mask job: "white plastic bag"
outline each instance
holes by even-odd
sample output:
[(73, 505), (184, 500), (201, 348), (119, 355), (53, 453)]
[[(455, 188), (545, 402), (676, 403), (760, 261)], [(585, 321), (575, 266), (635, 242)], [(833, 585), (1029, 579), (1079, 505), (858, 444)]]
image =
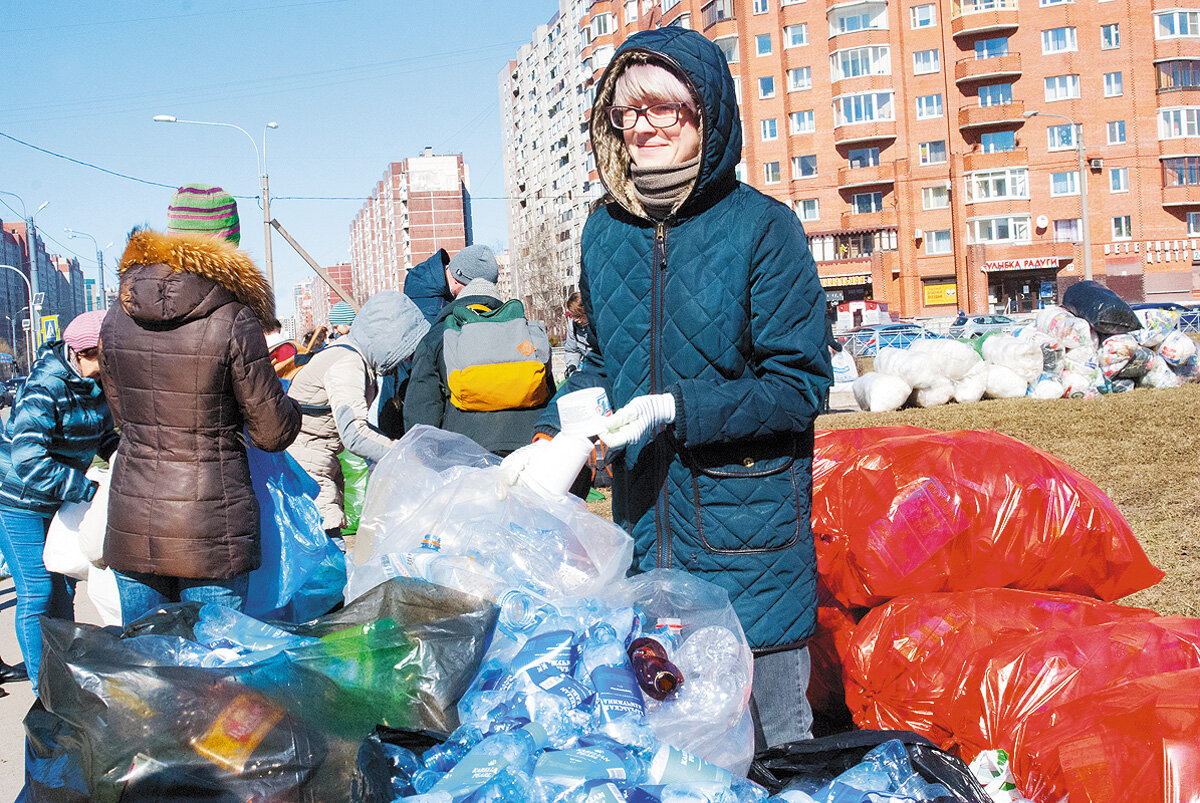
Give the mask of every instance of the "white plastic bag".
[(973, 367), (981, 362), (981, 357), (973, 347), (961, 341), (948, 339), (925, 339), (915, 341), (909, 348), (910, 353), (925, 356), (938, 374), (955, 382), (962, 380)]
[(1065, 393), (1065, 388), (1061, 381), (1053, 377), (1044, 374), (1038, 381), (1029, 387), (1028, 392), (1029, 397), (1036, 399), (1058, 399), (1063, 397)]
[(859, 376), (856, 363), (852, 355), (848, 351), (844, 350), (833, 354), (831, 359), (833, 371), (834, 384), (843, 386), (850, 385)]
[(1174, 372), (1161, 355), (1154, 352), (1148, 371), (1138, 381), (1139, 387), (1156, 388), (1171, 388), (1178, 387), (1183, 384), (1184, 380)]
[(1176, 330), (1169, 333), (1158, 346), (1157, 351), (1172, 368), (1177, 368), (1184, 365), (1198, 354), (1196, 342), (1180, 331)]
[(1151, 348), (1155, 348), (1161, 344), (1168, 334), (1176, 330), (1181, 316), (1178, 311), (1152, 308), (1134, 311), (1143, 325), (1142, 329), (1132, 332), (1140, 345)]
[(987, 397), (1000, 399), (1021, 397), (1025, 395), (1029, 384), (1026, 380), (1004, 365), (996, 364), (988, 365), (985, 393)]
[(898, 377), (877, 372), (868, 372), (853, 382), (853, 390), (856, 401), (861, 410), (873, 412), (881, 412), (899, 409), (911, 394), (912, 388), (903, 380)]
[(877, 372), (897, 377), (913, 388), (923, 388), (930, 387), (940, 374), (934, 361), (924, 354), (893, 347), (884, 347), (879, 349), (875, 358), (874, 367)]
[(1111, 379), (1125, 369), (1138, 350), (1138, 344), (1136, 338), (1131, 334), (1117, 334), (1109, 337), (1103, 341), (1098, 352), (1097, 359), (1098, 364), (1106, 377)]
[(983, 397), (987, 383), (988, 364), (982, 361), (975, 364), (962, 379), (955, 383), (953, 399), (959, 403), (968, 403), (977, 402)]
[(78, 580), (87, 580), (89, 564), (102, 558), (104, 537), (107, 524), (107, 511), (109, 484), (112, 471), (93, 466), (86, 471), (87, 478), (98, 483), (98, 487), (92, 500), (85, 502), (68, 502), (60, 506), (48, 528), (43, 556), (46, 567), (49, 571), (65, 575)]
[(944, 376), (937, 376), (933, 384), (926, 388), (915, 389), (910, 399), (916, 405), (923, 408), (937, 406), (948, 403), (955, 393), (955, 382)]
[[(1026, 340), (1020, 340), (1010, 335), (1001, 333), (990, 336), (982, 343), (982, 357), (991, 364), (1003, 367), (1015, 374), (1027, 384), (1037, 379), (1043, 371), (1044, 360), (1041, 348), (1036, 343)], [(1024, 395), (1024, 388), (1021, 393), (1015, 395)]]
[(103, 569), (91, 564), (87, 576), (87, 591), (90, 600), (97, 610), (104, 626), (119, 626), (123, 625), (116, 575), (112, 569)]

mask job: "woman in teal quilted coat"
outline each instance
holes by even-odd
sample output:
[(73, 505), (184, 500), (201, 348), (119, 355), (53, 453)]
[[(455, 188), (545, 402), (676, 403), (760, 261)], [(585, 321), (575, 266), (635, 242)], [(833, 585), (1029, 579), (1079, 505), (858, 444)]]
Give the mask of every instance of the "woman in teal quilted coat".
[[(727, 589), (755, 654), (754, 697), (762, 741), (772, 745), (807, 737), (812, 720), (805, 696), (808, 679), (807, 641), (816, 626), (816, 559), (810, 520), (813, 423), (832, 377), (824, 336), (825, 297), (798, 217), (786, 206), (737, 181), (735, 170), (742, 157), (741, 127), (732, 77), (719, 48), (695, 31), (670, 27), (635, 34), (620, 47), (597, 85), (590, 133), (598, 171), (608, 194), (587, 221), (582, 238), (581, 286), (593, 350), (559, 392), (600, 385), (617, 411), (613, 429), (601, 438), (624, 451), (614, 467), (613, 514), (635, 539), (635, 568), (679, 567)], [(551, 405), (540, 429), (557, 431), (556, 408)]]

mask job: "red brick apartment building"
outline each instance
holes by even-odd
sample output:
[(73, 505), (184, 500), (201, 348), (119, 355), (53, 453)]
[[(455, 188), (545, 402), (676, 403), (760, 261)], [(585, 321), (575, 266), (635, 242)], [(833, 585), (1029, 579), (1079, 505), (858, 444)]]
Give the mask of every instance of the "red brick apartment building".
[(422, 155), (391, 163), (352, 223), (350, 230), (351, 268), (356, 297), (361, 302), (382, 289), (401, 289), (408, 269), (424, 260), (443, 247), (452, 255), (472, 242), (472, 235), (468, 169), (461, 154), (436, 155), (427, 147)]
[[(1093, 274), (1130, 300), (1200, 301), (1200, 12), (1148, 0), (664, 0), (594, 0), (583, 19), (585, 55), (597, 78), (617, 45), (636, 30), (670, 24), (694, 28), (723, 47), (738, 85), (745, 137), (742, 179), (793, 207), (803, 221), (825, 286), (834, 298), (882, 300), (903, 316), (1028, 309), (1060, 298), (1065, 287), (1085, 277), (1084, 240), (1089, 240)], [(1080, 176), (1076, 138), (1082, 134), (1084, 168)], [(1088, 227), (1082, 223), (1085, 189)]]

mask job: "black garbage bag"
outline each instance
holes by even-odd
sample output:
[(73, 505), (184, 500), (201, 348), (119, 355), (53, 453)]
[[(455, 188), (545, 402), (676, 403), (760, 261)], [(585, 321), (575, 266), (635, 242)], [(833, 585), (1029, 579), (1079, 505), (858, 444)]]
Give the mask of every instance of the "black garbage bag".
[(927, 782), (943, 784), (954, 796), (943, 800), (958, 803), (991, 803), (991, 799), (974, 778), (962, 760), (937, 748), (930, 740), (910, 731), (859, 730), (776, 746), (757, 753), (748, 774), (750, 779), (762, 785), (773, 795), (788, 789), (812, 790), (826, 784), (860, 762), (869, 751), (889, 740), (896, 739), (903, 743), (914, 770)]
[[(165, 606), (132, 624), (125, 632), (43, 619), (45, 678), (40, 691), (46, 713), (60, 722), (32, 721), (40, 735), (58, 733), (41, 739), (44, 755), (64, 754), (79, 767), (91, 801), (180, 799), (336, 801), (348, 799), (350, 778), (361, 742), (378, 723), (448, 732), (458, 726), (455, 705), (477, 670), (497, 615), (493, 603), (421, 581), (398, 579), (383, 584), (340, 611), (302, 625), (264, 624), (238, 614), (193, 603)], [(276, 636), (273, 650), (262, 647), (263, 632)]]
[(1061, 306), (1076, 317), (1084, 318), (1101, 338), (1114, 334), (1126, 333), (1142, 328), (1142, 324), (1128, 304), (1109, 288), (1097, 282), (1088, 280), (1075, 283), (1064, 292)]
[(364, 740), (359, 750), (356, 769), (351, 784), (351, 803), (388, 803), (402, 796), (414, 794), (415, 790), (408, 786), (404, 779), (404, 773), (398, 763), (405, 760), (413, 761), (428, 749), (445, 741), (447, 735), (424, 730), (399, 729), (379, 726)]

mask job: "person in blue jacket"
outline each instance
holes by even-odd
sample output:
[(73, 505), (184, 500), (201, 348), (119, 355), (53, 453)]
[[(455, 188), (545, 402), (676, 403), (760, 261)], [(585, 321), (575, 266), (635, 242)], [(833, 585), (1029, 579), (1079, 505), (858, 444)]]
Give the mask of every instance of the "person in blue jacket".
[(93, 311), (77, 317), (64, 329), (64, 340), (43, 345), (0, 436), (0, 548), (12, 572), (17, 592), (16, 627), (18, 641), (36, 694), (42, 646), (39, 615), (72, 620), (74, 581), (46, 569), (43, 558), (46, 535), (51, 519), (63, 502), (89, 502), (99, 486), (84, 474), (97, 454), (107, 460), (117, 445), (117, 436), (104, 394), (97, 380), (99, 373), (99, 332), (105, 311)]
[[(601, 440), (623, 450), (614, 467), (613, 515), (635, 540), (635, 570), (677, 567), (726, 588), (755, 654), (753, 697), (760, 747), (809, 737), (812, 713), (805, 698), (809, 669), (806, 641), (814, 631), (816, 614), (816, 556), (810, 518), (813, 423), (833, 374), (824, 340), (824, 296), (802, 226), (790, 208), (737, 181), (735, 170), (742, 157), (742, 134), (733, 81), (720, 49), (696, 31), (668, 27), (634, 34), (619, 48), (599, 81), (591, 119), (591, 145), (607, 195), (588, 218), (582, 236), (581, 288), (592, 350), (558, 393), (601, 385), (617, 411)], [(538, 428), (549, 435), (557, 431), (557, 410), (551, 404)]]

